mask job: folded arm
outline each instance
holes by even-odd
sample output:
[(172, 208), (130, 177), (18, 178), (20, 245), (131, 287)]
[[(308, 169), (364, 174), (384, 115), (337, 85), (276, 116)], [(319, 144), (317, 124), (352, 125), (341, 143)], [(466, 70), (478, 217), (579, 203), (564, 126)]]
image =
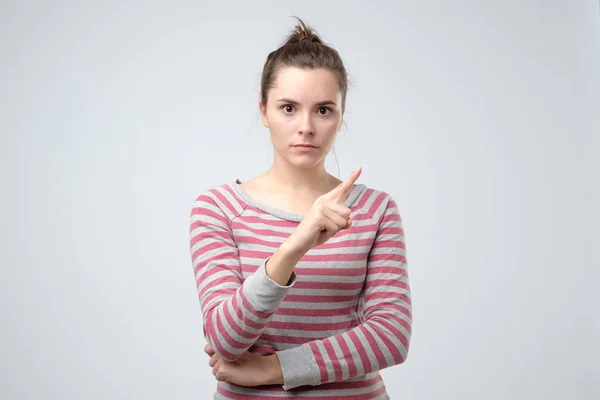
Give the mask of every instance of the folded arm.
[(410, 342), (412, 319), (412, 311), (403, 227), (396, 203), (388, 196), (387, 204), (381, 217), (376, 238), (369, 254), (364, 293), (363, 319), (361, 324), (345, 332), (322, 339), (308, 342), (298, 347), (276, 352), (283, 376), (284, 386), (286, 390), (305, 385), (318, 385), (345, 380), (360, 376), (404, 362), (407, 358)]

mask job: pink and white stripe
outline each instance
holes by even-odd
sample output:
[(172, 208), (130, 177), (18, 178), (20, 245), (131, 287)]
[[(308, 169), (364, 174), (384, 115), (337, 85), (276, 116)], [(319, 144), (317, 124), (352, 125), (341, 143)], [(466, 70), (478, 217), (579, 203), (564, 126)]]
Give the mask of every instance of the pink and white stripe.
[(234, 360), (246, 351), (261, 354), (278, 354), (284, 376), (284, 386), (243, 387), (224, 382), (218, 383), (214, 399), (273, 399), (297, 397), (300, 390), (304, 399), (389, 399), (379, 371), (406, 361), (410, 342), (412, 312), (403, 225), (397, 205), (387, 193), (356, 184), (346, 204), (352, 211), (353, 227), (335, 234), (328, 242), (309, 251), (296, 266), (292, 277), (286, 286), (278, 285), (266, 276), (263, 265), (301, 221), (301, 216), (287, 213), (257, 202), (248, 196), (238, 184), (225, 184), (209, 190), (197, 197), (191, 211), (190, 237), (191, 255), (203, 319), (204, 334), (207, 341), (226, 360)]

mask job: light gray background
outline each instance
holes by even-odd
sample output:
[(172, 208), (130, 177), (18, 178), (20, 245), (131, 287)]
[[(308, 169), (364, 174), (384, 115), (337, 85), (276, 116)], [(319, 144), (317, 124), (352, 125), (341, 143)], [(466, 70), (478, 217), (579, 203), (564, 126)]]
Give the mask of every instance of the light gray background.
[[(354, 84), (349, 90), (346, 124), (335, 146), (342, 179), (358, 165), (364, 169), (360, 182), (390, 192), (398, 202), (405, 225), (414, 305), (414, 330), (408, 363), (382, 371), (392, 399), (596, 399), (600, 397), (599, 378), (598, 258), (592, 247), (598, 247), (600, 37), (598, 1), (463, 1), (327, 2), (160, 2), (2, 1), (0, 8), (1, 253), (0, 300), (0, 399), (208, 399), (216, 385), (204, 355), (200, 312), (188, 247), (188, 216), (194, 197), (206, 189), (239, 178), (245, 181), (267, 170), (272, 159), (268, 133), (259, 122), (257, 105), (260, 73), (266, 55), (288, 35), (298, 14), (341, 52)], [(334, 157), (327, 160), (328, 170), (339, 175)]]

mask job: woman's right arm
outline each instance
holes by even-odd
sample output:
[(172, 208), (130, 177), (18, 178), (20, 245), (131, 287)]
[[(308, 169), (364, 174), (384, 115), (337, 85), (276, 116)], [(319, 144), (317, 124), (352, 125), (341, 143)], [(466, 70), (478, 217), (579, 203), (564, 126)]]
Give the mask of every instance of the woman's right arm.
[[(272, 316), (278, 308), (282, 299), (293, 285), (296, 277), (292, 269), (299, 260), (298, 255), (285, 251), (285, 246), (263, 261), (255, 273), (244, 280), (242, 276), (238, 250), (232, 235), (231, 221), (219, 205), (224, 198), (214, 189), (199, 196), (193, 204), (190, 217), (190, 248), (192, 261), (203, 319), (203, 330), (205, 338), (219, 356), (228, 361), (234, 361), (252, 346), (263, 332)], [(281, 284), (267, 276), (265, 266), (268, 260), (277, 271), (290, 271), (288, 276), (279, 276)]]

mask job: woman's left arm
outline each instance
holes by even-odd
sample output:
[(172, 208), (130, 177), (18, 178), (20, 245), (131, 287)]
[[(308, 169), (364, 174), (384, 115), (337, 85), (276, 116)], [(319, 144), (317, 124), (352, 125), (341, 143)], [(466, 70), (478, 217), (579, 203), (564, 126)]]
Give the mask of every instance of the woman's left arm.
[(298, 347), (276, 352), (283, 378), (283, 386), (286, 390), (305, 385), (318, 385), (350, 379), (402, 363), (407, 359), (410, 341), (412, 322), (412, 307), (407, 265), (403, 224), (395, 201), (387, 194), (387, 200), (382, 203), (384, 211), (380, 213), (378, 231), (368, 258), (367, 274), (364, 291), (364, 322), (348, 331), (322, 339), (308, 342)]

